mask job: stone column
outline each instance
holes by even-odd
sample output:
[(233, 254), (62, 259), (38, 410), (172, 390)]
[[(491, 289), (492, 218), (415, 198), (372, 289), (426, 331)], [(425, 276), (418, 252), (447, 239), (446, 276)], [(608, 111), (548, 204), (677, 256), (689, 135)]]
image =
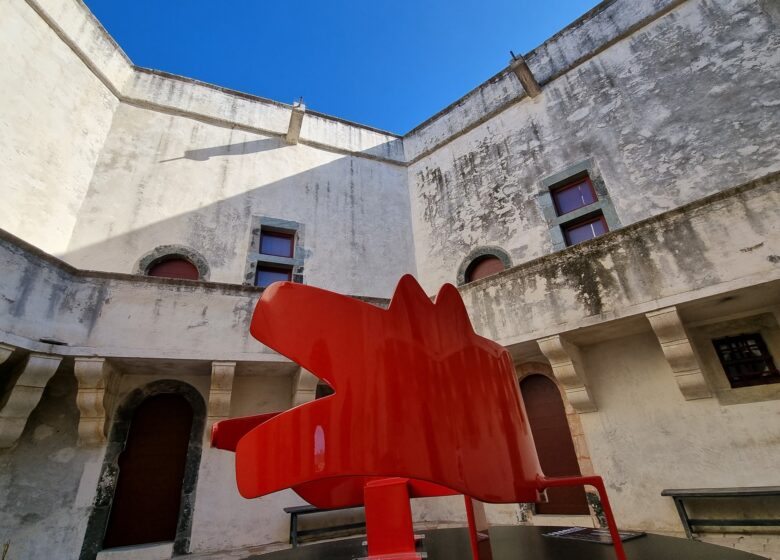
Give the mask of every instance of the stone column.
[(113, 399), (113, 392), (115, 372), (105, 358), (95, 357), (76, 357), (74, 363), (74, 372), (78, 382), (77, 405), (80, 413), (78, 429), (79, 436), (78, 445), (83, 446), (99, 445), (105, 443), (108, 433), (110, 404)]
[(711, 393), (704, 377), (690, 341), (675, 306), (673, 306), (648, 313), (646, 315), (657, 337), (667, 361), (670, 366), (679, 389), (686, 400), (691, 400), (711, 397)]
[(563, 339), (559, 334), (537, 340), (541, 350), (548, 359), (555, 377), (564, 389), (568, 400), (572, 407), (579, 413), (592, 412), (597, 410), (596, 405), (590, 394), (578, 347)]
[(26, 357), (24, 361), (14, 373), (12, 377), (16, 379), (0, 403), (3, 403), (0, 413), (0, 448), (9, 448), (16, 442), (22, 433), (30, 414), (40, 401), (45, 387), (60, 365), (62, 357), (44, 354), (32, 353)]
[(230, 361), (214, 361), (212, 365), (211, 382), (209, 392), (208, 410), (207, 413), (208, 416), (205, 434), (206, 439), (210, 439), (212, 426), (217, 422), (229, 418), (232, 395), (233, 383), (235, 372), (236, 362)]

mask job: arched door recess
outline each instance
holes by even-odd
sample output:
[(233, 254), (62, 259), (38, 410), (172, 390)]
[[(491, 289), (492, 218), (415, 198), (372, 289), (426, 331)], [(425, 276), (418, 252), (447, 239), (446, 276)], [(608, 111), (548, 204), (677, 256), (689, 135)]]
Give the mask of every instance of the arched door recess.
[[(565, 408), (558, 389), (554, 382), (544, 375), (534, 374), (524, 378), (520, 383), (521, 392), (543, 472), (549, 477), (581, 474), (574, 445), (566, 416)], [(548, 502), (536, 504), (536, 512), (540, 514), (579, 515), (589, 514), (584, 488), (580, 487), (556, 488), (547, 490)]]
[(145, 399), (136, 409), (132, 419), (126, 445), (118, 460), (119, 475), (103, 546), (107, 548), (149, 543), (171, 541), (175, 539), (179, 516), (181, 493), (193, 416), (192, 408), (182, 396), (175, 394), (159, 394)]
[[(147, 406), (164, 408), (164, 400), (181, 399), (174, 406), (186, 411), (181, 402), (189, 408), (190, 428), (185, 438), (186, 446), (184, 470), (182, 476), (177, 476), (178, 502), (176, 526), (173, 540), (174, 556), (189, 553), (193, 509), (206, 419), (206, 404), (200, 392), (189, 384), (174, 380), (158, 380), (142, 387), (136, 388), (127, 395), (115, 412), (95, 497), (85, 533), (79, 560), (94, 560), (100, 550), (113, 546), (119, 546), (113, 536), (109, 523), (122, 499), (120, 464), (127, 470), (126, 460), (120, 458), (123, 452), (134, 447), (135, 435), (131, 434), (139, 425), (138, 410), (142, 422), (144, 416), (151, 416), (151, 422), (148, 417), (145, 423), (154, 425), (156, 429), (161, 429), (161, 420), (154, 420), (154, 411), (148, 414), (142, 410)], [(166, 399), (152, 400), (159, 396)], [(180, 427), (180, 432), (186, 431)]]

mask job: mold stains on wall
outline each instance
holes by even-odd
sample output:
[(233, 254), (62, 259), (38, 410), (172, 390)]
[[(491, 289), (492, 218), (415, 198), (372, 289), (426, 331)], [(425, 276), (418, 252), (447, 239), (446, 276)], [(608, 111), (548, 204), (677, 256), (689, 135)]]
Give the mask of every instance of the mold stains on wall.
[[(524, 99), (411, 165), (409, 172), (418, 252), (427, 262), (418, 262), (425, 283), (433, 285), (445, 280), (474, 245), (493, 244), (507, 248), (517, 263), (549, 253), (552, 248), (536, 199), (540, 179), (588, 157), (597, 162), (621, 223), (630, 224), (780, 169), (776, 155), (780, 149), (780, 112), (774, 110), (780, 81), (780, 39), (770, 15), (756, 2), (742, 0), (728, 3), (687, 2), (544, 86), (543, 94), (534, 100)], [(457, 111), (440, 116), (456, 131), (461, 124)]]

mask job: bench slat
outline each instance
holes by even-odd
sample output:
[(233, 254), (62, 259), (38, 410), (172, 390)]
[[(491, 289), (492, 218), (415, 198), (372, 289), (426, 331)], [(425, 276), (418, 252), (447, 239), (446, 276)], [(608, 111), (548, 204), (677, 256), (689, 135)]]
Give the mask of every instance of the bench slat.
[(776, 519), (689, 519), (688, 521), (690, 525), (707, 526), (780, 526), (780, 518)]
[(744, 487), (722, 488), (675, 489), (664, 489), (661, 493), (662, 496), (680, 497), (686, 497), (690, 498), (697, 497), (709, 498), (722, 497), (740, 497), (763, 496), (773, 496), (780, 495), (780, 486), (767, 486), (763, 487)]

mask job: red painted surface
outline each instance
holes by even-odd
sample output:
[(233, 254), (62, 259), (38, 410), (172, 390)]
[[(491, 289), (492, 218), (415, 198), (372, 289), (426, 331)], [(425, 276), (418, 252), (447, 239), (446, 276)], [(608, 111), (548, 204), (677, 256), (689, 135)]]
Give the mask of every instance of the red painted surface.
[(537, 502), (538, 491), (548, 486), (583, 485), (583, 478), (546, 480), (541, 469), (509, 355), (501, 346), (474, 333), (458, 290), (450, 284), (443, 286), (433, 304), (412, 276), (402, 277), (387, 311), (346, 296), (308, 286), (286, 282), (269, 285), (257, 305), (250, 329), (253, 336), (327, 382), (336, 393), (299, 406), (251, 426), (255, 420), (235, 419), (217, 423), (214, 445), (225, 445), (219, 434), (244, 433), (235, 447), (237, 486), (243, 497), (254, 498), (291, 487), (313, 505), (327, 509), (360, 504), (388, 479), (409, 479), (379, 494), (390, 496), (386, 505), (374, 500), (366, 501), (368, 541), (381, 543), (379, 558), (390, 553), (384, 545), (396, 541), (396, 553), (407, 554), (411, 528), (404, 520), (381, 522), (382, 507), (405, 517), (398, 504), (397, 491), (412, 497), (461, 493), (489, 503)]

